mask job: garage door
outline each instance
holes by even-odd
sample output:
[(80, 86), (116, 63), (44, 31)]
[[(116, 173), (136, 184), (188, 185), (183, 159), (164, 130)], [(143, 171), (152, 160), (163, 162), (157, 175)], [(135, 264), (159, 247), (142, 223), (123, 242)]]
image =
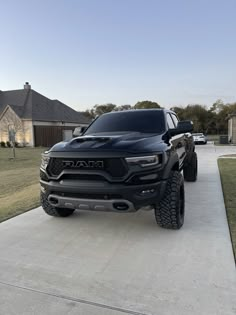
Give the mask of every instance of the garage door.
[(35, 146), (51, 147), (52, 146), (58, 142), (65, 140), (68, 140), (69, 136), (69, 132), (72, 136), (72, 133), (76, 126), (67, 127), (57, 126), (34, 126), (34, 130)]

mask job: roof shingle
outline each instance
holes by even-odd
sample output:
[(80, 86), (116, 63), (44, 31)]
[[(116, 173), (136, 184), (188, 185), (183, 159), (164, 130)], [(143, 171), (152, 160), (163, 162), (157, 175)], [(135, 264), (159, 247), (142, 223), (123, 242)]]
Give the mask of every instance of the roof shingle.
[(68, 106), (57, 100), (51, 100), (37, 92), (32, 89), (23, 89), (19, 90), (5, 91), (0, 91), (0, 115), (7, 105), (10, 105), (11, 107), (21, 119), (29, 119), (35, 121), (40, 121), (55, 122), (57, 121), (71, 123), (77, 123), (88, 124), (91, 120), (86, 116), (76, 111)]

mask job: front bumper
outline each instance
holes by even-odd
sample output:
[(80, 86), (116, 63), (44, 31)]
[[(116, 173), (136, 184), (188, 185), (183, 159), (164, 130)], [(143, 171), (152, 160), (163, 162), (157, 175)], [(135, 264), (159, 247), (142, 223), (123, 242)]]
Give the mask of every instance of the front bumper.
[(151, 184), (139, 185), (126, 185), (122, 184), (97, 181), (64, 180), (58, 181), (51, 181), (47, 182), (40, 179), (41, 191), (52, 206), (64, 208), (68, 208), (88, 210), (105, 211), (132, 212), (144, 207), (158, 203), (164, 194), (166, 183), (165, 179)]
[(207, 140), (205, 139), (198, 139), (194, 140), (194, 143), (197, 144), (206, 144), (207, 142)]

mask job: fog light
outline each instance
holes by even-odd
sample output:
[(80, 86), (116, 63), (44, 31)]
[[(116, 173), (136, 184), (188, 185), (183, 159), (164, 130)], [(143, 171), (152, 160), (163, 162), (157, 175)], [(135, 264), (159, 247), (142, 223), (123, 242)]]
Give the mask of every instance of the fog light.
[(155, 191), (155, 189), (147, 189), (149, 190), (145, 190), (141, 191), (141, 195), (143, 196), (149, 194), (153, 194)]

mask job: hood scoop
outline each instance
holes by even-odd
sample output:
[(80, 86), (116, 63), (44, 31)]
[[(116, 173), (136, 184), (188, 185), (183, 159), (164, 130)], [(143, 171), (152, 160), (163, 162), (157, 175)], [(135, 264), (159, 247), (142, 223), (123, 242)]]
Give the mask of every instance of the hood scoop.
[(78, 137), (71, 140), (68, 144), (70, 146), (75, 148), (88, 149), (94, 149), (105, 145), (112, 139), (111, 137), (97, 136), (86, 136), (82, 137)]
[(71, 144), (75, 142), (77, 143), (94, 142), (94, 141), (97, 142), (105, 142), (111, 140), (111, 137), (107, 137), (93, 136), (87, 136), (83, 137), (78, 137), (71, 140)]

